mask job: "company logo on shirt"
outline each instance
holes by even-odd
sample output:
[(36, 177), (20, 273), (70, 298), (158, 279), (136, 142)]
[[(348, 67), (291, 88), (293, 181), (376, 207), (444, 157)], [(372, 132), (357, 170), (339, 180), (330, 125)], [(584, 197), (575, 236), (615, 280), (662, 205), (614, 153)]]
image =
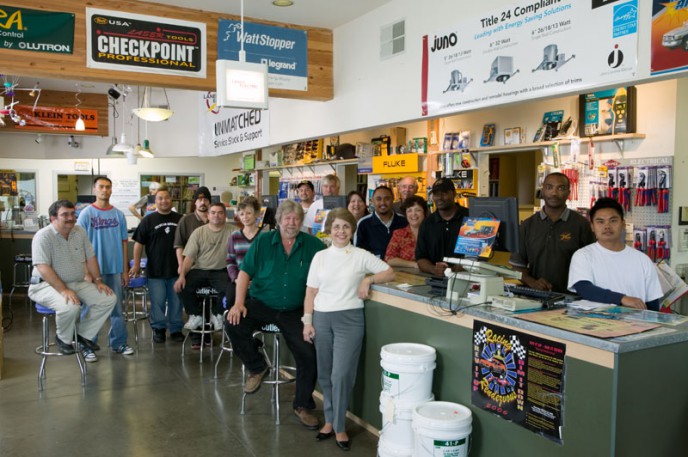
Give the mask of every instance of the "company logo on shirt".
[(102, 218), (99, 216), (90, 217), (91, 225), (96, 230), (100, 229), (104, 229), (116, 227), (120, 226), (119, 221), (116, 217), (112, 218)]
[(571, 241), (572, 239), (573, 238), (571, 233), (569, 232), (565, 232), (560, 234), (560, 241)]

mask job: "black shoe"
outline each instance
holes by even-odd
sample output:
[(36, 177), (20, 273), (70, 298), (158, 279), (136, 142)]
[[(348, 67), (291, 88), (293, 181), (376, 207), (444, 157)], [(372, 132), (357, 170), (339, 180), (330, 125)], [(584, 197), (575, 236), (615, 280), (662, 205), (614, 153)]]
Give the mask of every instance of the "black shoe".
[[(71, 355), (75, 353), (75, 349), (73, 345), (71, 344), (66, 343), (61, 340), (56, 336), (55, 338), (56, 344), (60, 353), (64, 355)], [(47, 347), (43, 349), (47, 351)]]
[(177, 342), (183, 342), (185, 338), (184, 334), (180, 331), (179, 332), (175, 332), (171, 333), (170, 338), (172, 341)]
[(85, 338), (80, 335), (77, 335), (77, 341), (84, 346), (88, 348), (92, 351), (98, 351), (100, 350), (100, 346), (92, 341)]
[(334, 431), (331, 431), (326, 433), (319, 432), (316, 436), (316, 441), (322, 441), (330, 438), (336, 435)]
[(340, 441), (336, 440), (336, 445), (341, 449), (344, 451), (350, 451), (351, 447), (350, 446), (350, 440), (342, 441)]
[(164, 329), (153, 329), (153, 342), (158, 343), (164, 343), (166, 340), (166, 330)]

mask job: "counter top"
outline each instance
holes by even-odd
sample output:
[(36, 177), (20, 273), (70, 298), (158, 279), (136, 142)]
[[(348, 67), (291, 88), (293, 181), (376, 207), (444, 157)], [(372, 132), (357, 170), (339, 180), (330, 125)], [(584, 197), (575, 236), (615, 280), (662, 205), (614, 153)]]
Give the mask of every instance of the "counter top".
[[(458, 314), (495, 322), (511, 327), (544, 335), (564, 341), (569, 341), (616, 354), (641, 350), (666, 345), (688, 341), (688, 323), (675, 326), (662, 325), (658, 328), (638, 334), (607, 339), (598, 338), (536, 323), (520, 319), (511, 312), (486, 305), (459, 308), (454, 304), (452, 310), (444, 296), (432, 295), (430, 286), (422, 285), (415, 285), (405, 290), (398, 287), (398, 283), (392, 282), (385, 284), (376, 284), (372, 286), (373, 291), (425, 304), (438, 315), (445, 314), (447, 317)], [(472, 326), (473, 319), (468, 319), (458, 325)]]

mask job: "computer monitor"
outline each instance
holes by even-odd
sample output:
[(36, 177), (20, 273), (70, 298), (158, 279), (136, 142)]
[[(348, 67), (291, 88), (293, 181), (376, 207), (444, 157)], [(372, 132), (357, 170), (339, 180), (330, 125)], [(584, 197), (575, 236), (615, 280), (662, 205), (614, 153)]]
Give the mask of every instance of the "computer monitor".
[(499, 251), (518, 252), (520, 244), (518, 204), (517, 198), (513, 197), (469, 197), (468, 201), (469, 207), (469, 216), (473, 217), (492, 218), (500, 221), (499, 229), (493, 249)]
[(346, 200), (346, 195), (337, 195), (335, 196), (323, 196), (323, 209), (345, 208), (347, 207)]
[(220, 195), (212, 195), (211, 198), (211, 203), (222, 203), (221, 200)]
[(279, 207), (279, 202), (278, 195), (263, 195), (261, 199), (262, 205), (263, 206), (267, 208), (277, 209), (278, 205)]

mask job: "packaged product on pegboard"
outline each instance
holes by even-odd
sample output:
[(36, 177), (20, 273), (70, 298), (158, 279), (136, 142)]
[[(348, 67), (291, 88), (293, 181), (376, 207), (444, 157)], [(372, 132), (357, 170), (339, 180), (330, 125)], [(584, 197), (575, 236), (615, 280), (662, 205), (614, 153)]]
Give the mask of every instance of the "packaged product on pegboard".
[(669, 194), (671, 187), (671, 165), (663, 165), (657, 167), (657, 191), (658, 195), (657, 199), (658, 213), (665, 213), (669, 212)]

